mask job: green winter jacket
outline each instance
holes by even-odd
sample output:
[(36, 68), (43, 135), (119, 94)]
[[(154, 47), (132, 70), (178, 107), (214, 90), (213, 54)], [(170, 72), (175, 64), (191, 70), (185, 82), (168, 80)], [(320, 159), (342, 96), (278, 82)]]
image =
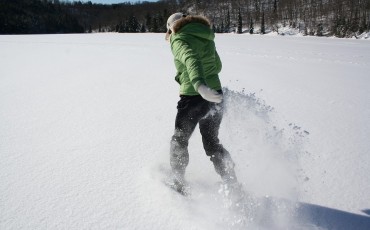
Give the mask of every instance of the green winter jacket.
[(214, 39), (215, 35), (210, 27), (208, 20), (200, 16), (188, 16), (176, 21), (176, 22), (173, 28), (173, 32), (170, 37), (171, 49), (174, 56), (174, 60), (177, 71), (175, 79), (180, 85), (180, 95), (199, 95), (196, 89), (202, 84), (206, 85), (211, 88), (217, 90), (221, 90), (221, 84), (218, 75), (222, 67), (221, 61), (215, 47)]

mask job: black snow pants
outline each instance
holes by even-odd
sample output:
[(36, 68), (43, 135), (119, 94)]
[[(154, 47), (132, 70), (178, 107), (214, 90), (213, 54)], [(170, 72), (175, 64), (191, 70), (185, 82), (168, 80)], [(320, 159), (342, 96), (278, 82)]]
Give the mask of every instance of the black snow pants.
[(203, 147), (207, 155), (213, 163), (216, 171), (221, 177), (223, 181), (236, 181), (236, 178), (234, 170), (234, 164), (229, 153), (220, 143), (218, 136), (219, 130), (223, 115), (223, 103), (213, 103), (205, 100), (200, 95), (194, 96), (185, 96), (181, 95), (177, 107), (178, 110), (175, 123), (175, 132), (171, 139), (170, 158), (171, 167), (174, 175), (180, 178), (184, 178), (185, 170), (189, 162), (188, 144), (191, 136), (197, 124), (199, 124), (200, 132), (202, 136)]

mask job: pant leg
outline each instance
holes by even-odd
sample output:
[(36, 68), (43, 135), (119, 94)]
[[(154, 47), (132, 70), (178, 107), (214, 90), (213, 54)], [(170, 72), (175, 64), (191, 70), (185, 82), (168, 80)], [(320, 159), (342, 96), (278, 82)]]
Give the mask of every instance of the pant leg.
[(212, 104), (210, 108), (210, 112), (204, 118), (199, 121), (199, 126), (200, 132), (202, 136), (203, 145), (207, 155), (211, 157), (214, 153), (221, 152), (224, 150), (223, 146), (221, 145), (218, 137), (220, 125), (222, 120), (223, 112), (222, 105), (220, 104), (218, 105)]
[(223, 114), (223, 104), (216, 104), (212, 103), (209, 114), (199, 121), (199, 126), (202, 137), (203, 145), (207, 155), (213, 163), (216, 171), (221, 177), (224, 181), (229, 182), (235, 182), (237, 179), (234, 170), (235, 165), (228, 151), (221, 145), (218, 137), (220, 125), (222, 120)]
[(200, 119), (204, 117), (208, 113), (209, 109), (209, 103), (200, 96), (180, 96), (180, 100), (177, 107), (178, 111), (176, 116), (175, 125), (175, 130), (174, 134), (171, 139), (170, 156), (170, 162), (172, 170), (174, 174), (179, 176), (180, 178), (184, 176), (186, 168), (189, 162), (189, 158), (188, 147), (189, 140), (194, 130)]

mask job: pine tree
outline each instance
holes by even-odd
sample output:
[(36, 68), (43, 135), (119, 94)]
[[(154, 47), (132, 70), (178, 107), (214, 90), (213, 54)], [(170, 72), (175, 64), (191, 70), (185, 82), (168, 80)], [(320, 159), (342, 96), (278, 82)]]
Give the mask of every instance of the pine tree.
[(262, 14), (261, 25), (261, 32), (260, 30), (261, 34), (265, 34), (266, 33), (265, 30), (265, 14), (263, 10)]
[(152, 25), (152, 31), (150, 31), (156, 33), (159, 32), (158, 19), (157, 17), (156, 17), (154, 17)]
[(238, 22), (237, 33), (239, 34), (243, 33), (242, 28), (243, 24), (242, 26), (242, 19), (241, 10), (239, 7), (238, 14)]
[(319, 36), (323, 36), (323, 27), (322, 23), (319, 23), (317, 26), (317, 30), (316, 35)]
[(362, 21), (361, 21), (359, 29), (359, 33), (362, 34), (364, 31), (365, 33), (366, 27), (367, 29), (366, 21), (366, 17), (362, 17)]
[(146, 32), (146, 28), (144, 24), (142, 24), (140, 30), (141, 33), (145, 33)]
[(133, 15), (132, 14), (129, 18), (128, 23), (128, 32), (139, 32), (140, 26), (140, 25), (137, 20), (135, 16)]
[(212, 28), (212, 29), (214, 33), (218, 32), (216, 27), (213, 23)]
[(277, 0), (274, 0), (273, 11), (274, 14), (277, 13)]
[(249, 29), (250, 27), (249, 32), (251, 34), (255, 33), (254, 32), (254, 23), (252, 17), (250, 17), (250, 24)]
[(153, 25), (152, 20), (153, 22), (151, 14), (148, 12), (145, 17), (146, 23), (146, 27), (147, 27), (149, 32), (153, 32), (153, 28), (152, 27)]
[(228, 9), (226, 19), (226, 24), (224, 30), (224, 32), (228, 33), (229, 32), (230, 32), (231, 19), (230, 15), (230, 11)]

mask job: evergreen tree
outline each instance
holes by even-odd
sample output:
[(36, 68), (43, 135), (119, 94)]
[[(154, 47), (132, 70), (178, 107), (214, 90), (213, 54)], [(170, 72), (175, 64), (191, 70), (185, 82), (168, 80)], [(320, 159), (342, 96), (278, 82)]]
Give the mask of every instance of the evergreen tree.
[(273, 8), (273, 12), (274, 14), (277, 13), (277, 0), (274, 0)]
[(142, 24), (140, 30), (141, 33), (145, 33), (146, 32), (146, 28), (144, 24)]
[(249, 32), (251, 34), (255, 33), (254, 32), (254, 23), (252, 17), (250, 17), (250, 24), (249, 29), (250, 27)]
[(158, 19), (159, 18), (155, 17), (153, 18), (152, 27), (152, 31), (151, 32), (159, 33), (157, 32), (159, 32)]
[(360, 24), (359, 30), (359, 34), (361, 34), (366, 31), (367, 27), (366, 22), (366, 17), (363, 17), (363, 18)]
[(221, 23), (220, 32), (223, 33), (224, 33), (225, 29), (223, 20)]
[(239, 34), (243, 33), (242, 28), (243, 24), (242, 23), (242, 19), (241, 10), (239, 7), (238, 14), (238, 20), (237, 33)]
[(147, 27), (149, 32), (153, 32), (153, 19), (150, 13), (148, 12), (145, 17), (146, 23), (146, 27)]
[(225, 22), (224, 32), (228, 33), (229, 32), (230, 32), (231, 21), (230, 10), (228, 9), (225, 21), (226, 23)]
[(263, 34), (265, 34), (266, 33), (265, 28), (265, 14), (263, 10), (262, 14), (261, 25), (261, 29), (260, 33)]
[(166, 25), (168, 16), (166, 19), (164, 15), (160, 14), (158, 14), (158, 31), (156, 32), (165, 32), (167, 31), (167, 27)]
[(323, 36), (323, 27), (322, 23), (319, 23), (317, 26), (317, 30), (316, 35), (319, 36)]
[(139, 32), (140, 26), (140, 25), (135, 16), (133, 15), (132, 14), (129, 18), (128, 23), (128, 32), (135, 33), (135, 32)]

